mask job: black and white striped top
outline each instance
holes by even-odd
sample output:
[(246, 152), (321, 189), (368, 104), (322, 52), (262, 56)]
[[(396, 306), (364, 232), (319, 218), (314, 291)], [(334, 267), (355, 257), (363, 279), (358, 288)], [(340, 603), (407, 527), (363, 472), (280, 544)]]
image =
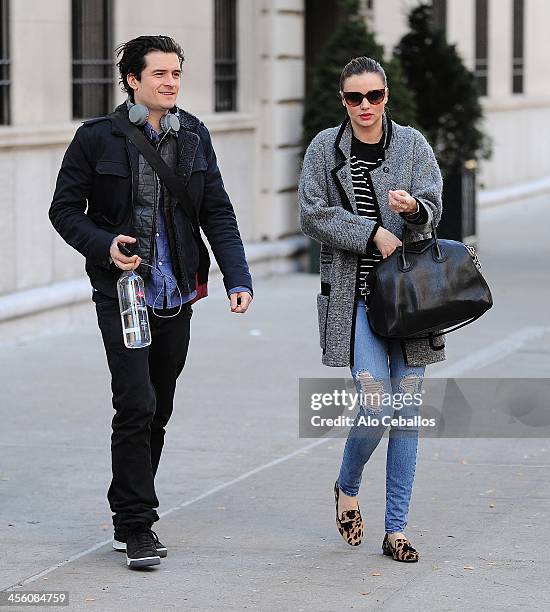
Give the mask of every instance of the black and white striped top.
[[(354, 136), (352, 142), (350, 165), (354, 192), (358, 214), (379, 222), (380, 216), (378, 204), (369, 172), (380, 165), (383, 160), (382, 149), (382, 138), (378, 143), (372, 144), (362, 142)], [(362, 287), (366, 277), (375, 264), (383, 258), (380, 252), (374, 245), (369, 251), (359, 257), (359, 267), (358, 290)]]

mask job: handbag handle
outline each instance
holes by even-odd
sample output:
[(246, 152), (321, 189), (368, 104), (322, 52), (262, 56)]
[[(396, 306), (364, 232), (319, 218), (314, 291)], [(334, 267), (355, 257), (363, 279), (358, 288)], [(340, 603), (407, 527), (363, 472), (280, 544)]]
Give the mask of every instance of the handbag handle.
[(481, 313), (461, 323), (436, 333), (432, 333), (427, 336), (417, 337), (420, 339), (424, 338), (429, 340), (430, 347), (433, 350), (439, 350), (444, 347), (436, 347), (433, 343), (434, 338), (439, 337), (444, 335), (455, 331), (463, 327), (472, 323), (481, 317), (483, 313)]
[[(411, 266), (406, 257), (406, 251), (405, 247), (406, 243), (405, 237), (406, 237), (407, 230), (412, 231), (406, 223), (403, 234), (402, 246), (400, 251), (401, 269), (404, 271), (410, 270)], [(436, 252), (436, 261), (442, 261), (444, 258), (439, 244), (436, 230), (433, 218), (431, 220), (431, 225), (432, 239), (434, 242), (434, 248)]]
[(444, 345), (440, 347), (435, 346), (433, 342), (435, 338), (448, 334), (457, 330), (472, 323), (481, 317), (485, 313), (481, 313), (461, 323), (447, 328), (437, 332), (431, 332), (425, 335), (416, 335), (409, 337), (402, 338), (402, 340), (428, 340), (432, 350), (441, 350)]

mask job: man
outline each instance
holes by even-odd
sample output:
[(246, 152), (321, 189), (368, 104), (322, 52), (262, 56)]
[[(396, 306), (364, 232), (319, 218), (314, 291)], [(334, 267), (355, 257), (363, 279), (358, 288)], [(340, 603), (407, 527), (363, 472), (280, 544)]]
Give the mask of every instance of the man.
[[(118, 47), (120, 81), (129, 98), (110, 115), (90, 120), (79, 127), (64, 156), (49, 213), (51, 223), (67, 243), (86, 257), (86, 267), (93, 289), (92, 293), (112, 380), (114, 416), (111, 427), (112, 480), (108, 493), (114, 528), (114, 549), (125, 550), (129, 568), (158, 564), (168, 552), (150, 527), (158, 518), (154, 481), (161, 455), (166, 425), (172, 413), (176, 381), (186, 362), (192, 303), (206, 295), (209, 257), (197, 226), (203, 229), (220, 267), (233, 313), (245, 313), (252, 299), (252, 283), (233, 208), (225, 191), (207, 127), (198, 119), (175, 105), (180, 86), (183, 51), (173, 39), (165, 36), (141, 36)], [(137, 270), (144, 278), (152, 340), (149, 347), (131, 350), (124, 345), (116, 285), (122, 270)], [(123, 129), (137, 124), (185, 189), (187, 204), (170, 191)], [(118, 247), (131, 250), (127, 257)]]

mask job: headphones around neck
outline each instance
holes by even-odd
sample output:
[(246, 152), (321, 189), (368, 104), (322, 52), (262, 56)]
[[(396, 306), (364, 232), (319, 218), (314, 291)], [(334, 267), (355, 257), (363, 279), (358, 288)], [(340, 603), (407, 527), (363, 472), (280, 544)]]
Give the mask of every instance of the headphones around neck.
[[(142, 126), (146, 124), (149, 116), (149, 110), (145, 105), (132, 103), (128, 98), (127, 102), (127, 106), (129, 110), (129, 115), (128, 115), (130, 122), (137, 126)], [(180, 128), (180, 123), (176, 114), (169, 112), (160, 118), (160, 127), (163, 132), (172, 132), (177, 133)]]

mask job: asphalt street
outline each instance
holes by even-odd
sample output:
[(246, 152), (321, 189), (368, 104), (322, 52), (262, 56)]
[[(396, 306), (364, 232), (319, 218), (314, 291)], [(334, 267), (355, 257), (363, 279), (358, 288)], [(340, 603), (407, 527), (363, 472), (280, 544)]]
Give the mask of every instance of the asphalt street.
[[(387, 610), (548, 610), (550, 560), (545, 536), (549, 518), (550, 441), (546, 438), (422, 438), (407, 534), (422, 556), (418, 564), (400, 564), (383, 555), (386, 438), (366, 466), (359, 500), (367, 529), (363, 545), (352, 549), (340, 538), (334, 523), (333, 484), (338, 472), (344, 442), (342, 438), (303, 439), (298, 436), (298, 382), (299, 378), (348, 376), (348, 370), (321, 366), (315, 302), (319, 279), (306, 273), (257, 280), (252, 308), (245, 316), (231, 314), (219, 278), (213, 280), (212, 295), (195, 305), (188, 362), (180, 379), (157, 481), (161, 519), (154, 527), (170, 551), (160, 566), (139, 572), (126, 569), (125, 556), (110, 549), (111, 521), (105, 494), (110, 480), (109, 436), (112, 413), (108, 370), (92, 303), (84, 304), (69, 325), (61, 325), (52, 313), (51, 326), (41, 333), (4, 341), (0, 346), (1, 417), (0, 442), (0, 590), (69, 591), (69, 610), (293, 610), (332, 611), (344, 609)], [(431, 377), (550, 378), (550, 290), (548, 225), (546, 201), (488, 209), (480, 214), (478, 251), (496, 306), (478, 322), (448, 337), (448, 360), (426, 370)]]

